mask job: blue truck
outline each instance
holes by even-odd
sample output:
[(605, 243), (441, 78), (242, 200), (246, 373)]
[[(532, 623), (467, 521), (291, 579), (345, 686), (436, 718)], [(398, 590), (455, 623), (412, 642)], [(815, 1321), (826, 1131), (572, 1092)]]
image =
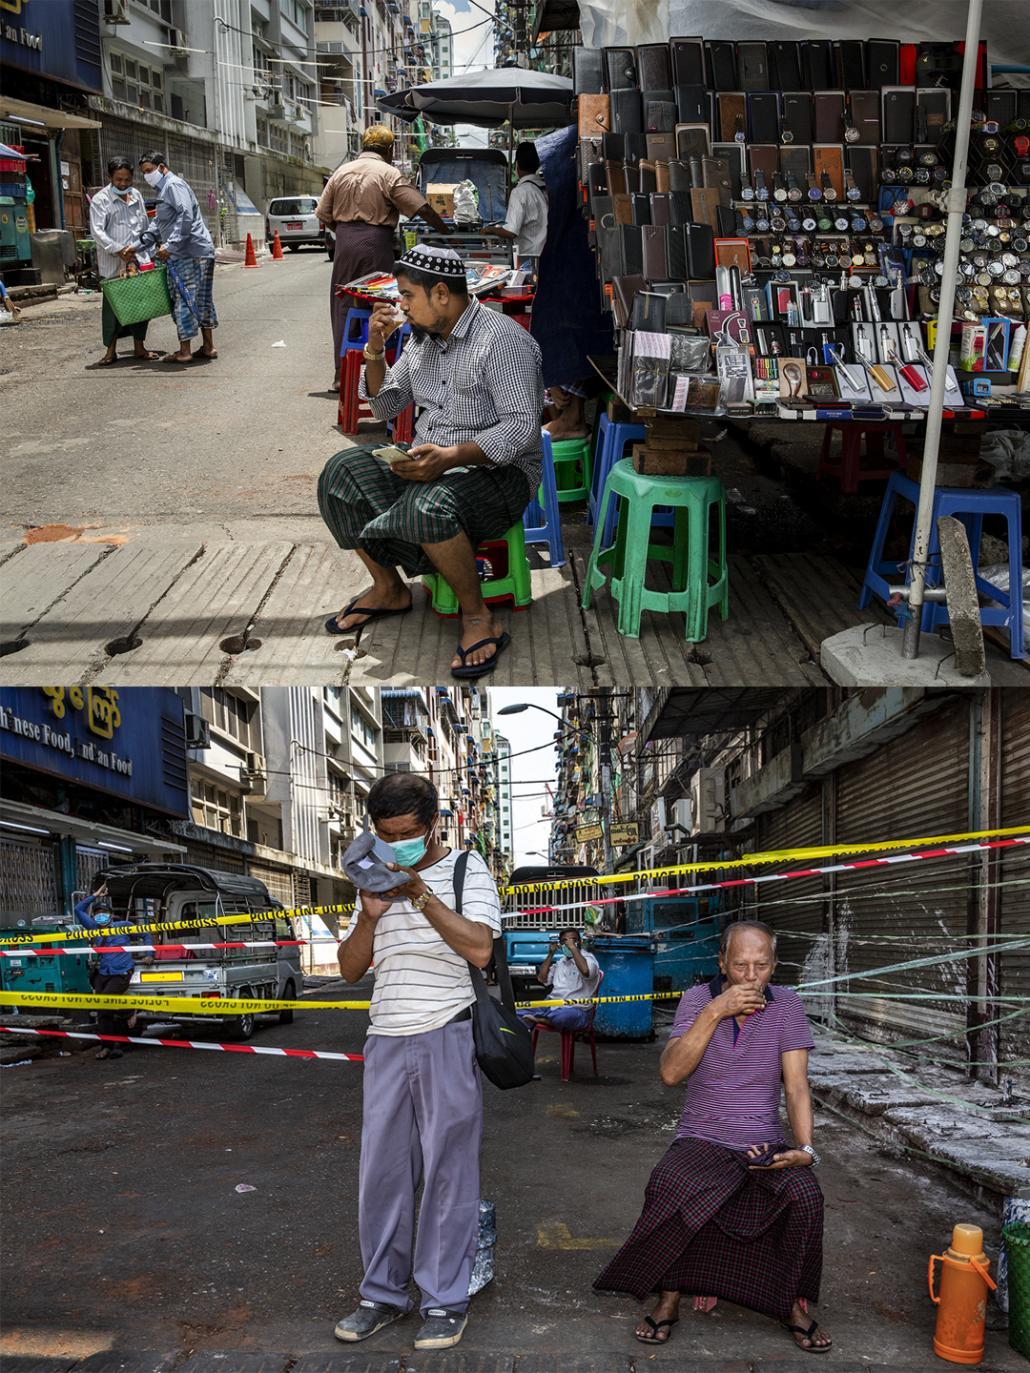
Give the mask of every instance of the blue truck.
[[(535, 972), (547, 955), (550, 943), (557, 939), (558, 932), (562, 927), (581, 926), (580, 912), (572, 911), (544, 917), (522, 912), (515, 905), (502, 916), (505, 951), (516, 999), (526, 999), (531, 989), (539, 990)], [(552, 865), (548, 866), (526, 866), (515, 869), (510, 878), (511, 885), (597, 877), (597, 869), (589, 866)], [(539, 898), (527, 896), (522, 905), (552, 904), (554, 894), (542, 893)]]

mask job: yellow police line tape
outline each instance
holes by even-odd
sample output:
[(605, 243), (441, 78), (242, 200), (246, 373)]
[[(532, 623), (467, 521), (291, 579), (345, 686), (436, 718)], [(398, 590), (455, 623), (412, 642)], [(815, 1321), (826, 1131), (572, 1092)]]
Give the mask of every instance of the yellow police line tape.
[[(250, 1014), (288, 1010), (368, 1010), (371, 1001), (294, 1001), (259, 998), (231, 998), (172, 996), (146, 996), (81, 993), (25, 993), (1, 991), (0, 1005), (16, 1005), (23, 1008), (61, 1006), (78, 1009), (142, 1010), (164, 1014), (181, 1014), (218, 1016)], [(553, 999), (515, 1003), (519, 1009), (620, 1003), (680, 998), (682, 990), (589, 999)]]
[[(820, 857), (865, 853), (1030, 833), (1030, 825), (911, 839), (902, 839), (863, 844), (835, 845), (781, 850), (742, 855), (733, 859), (674, 865), (665, 868), (513, 886), (500, 889), (503, 896), (579, 887), (631, 882), (643, 878), (658, 878), (693, 872), (731, 869), (788, 860), (804, 860)], [(355, 903), (339, 903), (323, 906), (309, 906), (244, 914), (207, 917), (171, 922), (153, 922), (98, 931), (86, 928), (52, 933), (0, 937), (0, 947), (12, 947), (95, 939), (101, 934), (115, 932), (120, 935), (202, 929), (252, 923), (269, 918), (300, 918), (320, 914), (351, 914), (356, 908)]]

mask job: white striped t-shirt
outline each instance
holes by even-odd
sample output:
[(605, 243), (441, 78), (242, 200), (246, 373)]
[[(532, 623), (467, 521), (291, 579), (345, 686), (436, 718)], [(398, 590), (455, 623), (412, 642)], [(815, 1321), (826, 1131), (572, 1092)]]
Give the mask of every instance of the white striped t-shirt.
[[(377, 922), (373, 941), (374, 985), (370, 1011), (370, 1035), (394, 1036), (417, 1034), (440, 1028), (475, 1001), (467, 961), (449, 947), (425, 917), (403, 898), (390, 907)], [(481, 855), (471, 851), (465, 875), (461, 914), (470, 920), (486, 924), (496, 937), (501, 932), (499, 895), (495, 883)], [(450, 850), (437, 864), (419, 870), (419, 876), (448, 907), (454, 908), (453, 873), (458, 854)]]

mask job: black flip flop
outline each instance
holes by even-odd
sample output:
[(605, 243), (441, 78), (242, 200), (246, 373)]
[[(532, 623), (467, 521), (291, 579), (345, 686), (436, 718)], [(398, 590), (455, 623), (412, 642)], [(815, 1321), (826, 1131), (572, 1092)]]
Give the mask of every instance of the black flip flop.
[[(412, 610), (413, 601), (404, 609), (367, 608), (359, 606), (356, 598), (342, 611), (328, 617), (325, 621), (325, 631), (331, 635), (357, 634), (374, 620), (407, 614)], [(367, 617), (361, 624), (345, 629), (340, 628), (338, 621), (352, 614), (361, 614)]]
[(784, 1325), (784, 1329), (792, 1333), (797, 1333), (813, 1342), (807, 1348), (794, 1340), (795, 1345), (803, 1352), (816, 1353), (825, 1353), (830, 1351), (833, 1346), (832, 1341), (825, 1345), (815, 1345), (814, 1336), (819, 1329), (818, 1323), (814, 1319), (807, 1328), (799, 1325), (788, 1324)]
[[(475, 680), (492, 672), (502, 651), (511, 644), (510, 634), (503, 632), (500, 636), (483, 638), (468, 648), (464, 648), (459, 644), (456, 648), (457, 655), (461, 658), (463, 667), (450, 669), (452, 677), (459, 680)], [(495, 645), (495, 652), (491, 658), (482, 663), (469, 666), (464, 665), (469, 654), (489, 645)]]
[(652, 1336), (644, 1336), (635, 1333), (635, 1337), (640, 1343), (662, 1345), (669, 1342), (671, 1335), (663, 1339), (658, 1338), (658, 1331), (666, 1327), (671, 1331), (671, 1327), (678, 1323), (678, 1318), (655, 1321), (651, 1315), (645, 1315), (644, 1320), (651, 1328), (653, 1332)]

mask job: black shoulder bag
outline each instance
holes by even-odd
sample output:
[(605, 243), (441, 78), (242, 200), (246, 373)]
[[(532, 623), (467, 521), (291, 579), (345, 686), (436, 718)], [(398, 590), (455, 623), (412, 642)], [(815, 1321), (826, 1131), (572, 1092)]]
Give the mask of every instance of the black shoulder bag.
[[(477, 1061), (484, 1075), (498, 1088), (507, 1089), (526, 1085), (534, 1076), (534, 1058), (531, 1032), (516, 1014), (513, 990), (507, 964), (503, 936), (494, 939), (494, 962), (502, 997), (498, 1000), (490, 996), (482, 970), (469, 962), (469, 970), (476, 1001), (472, 1009), (473, 1034)], [(458, 856), (453, 875), (455, 911), (462, 914), (462, 894), (469, 855), (467, 850)]]

